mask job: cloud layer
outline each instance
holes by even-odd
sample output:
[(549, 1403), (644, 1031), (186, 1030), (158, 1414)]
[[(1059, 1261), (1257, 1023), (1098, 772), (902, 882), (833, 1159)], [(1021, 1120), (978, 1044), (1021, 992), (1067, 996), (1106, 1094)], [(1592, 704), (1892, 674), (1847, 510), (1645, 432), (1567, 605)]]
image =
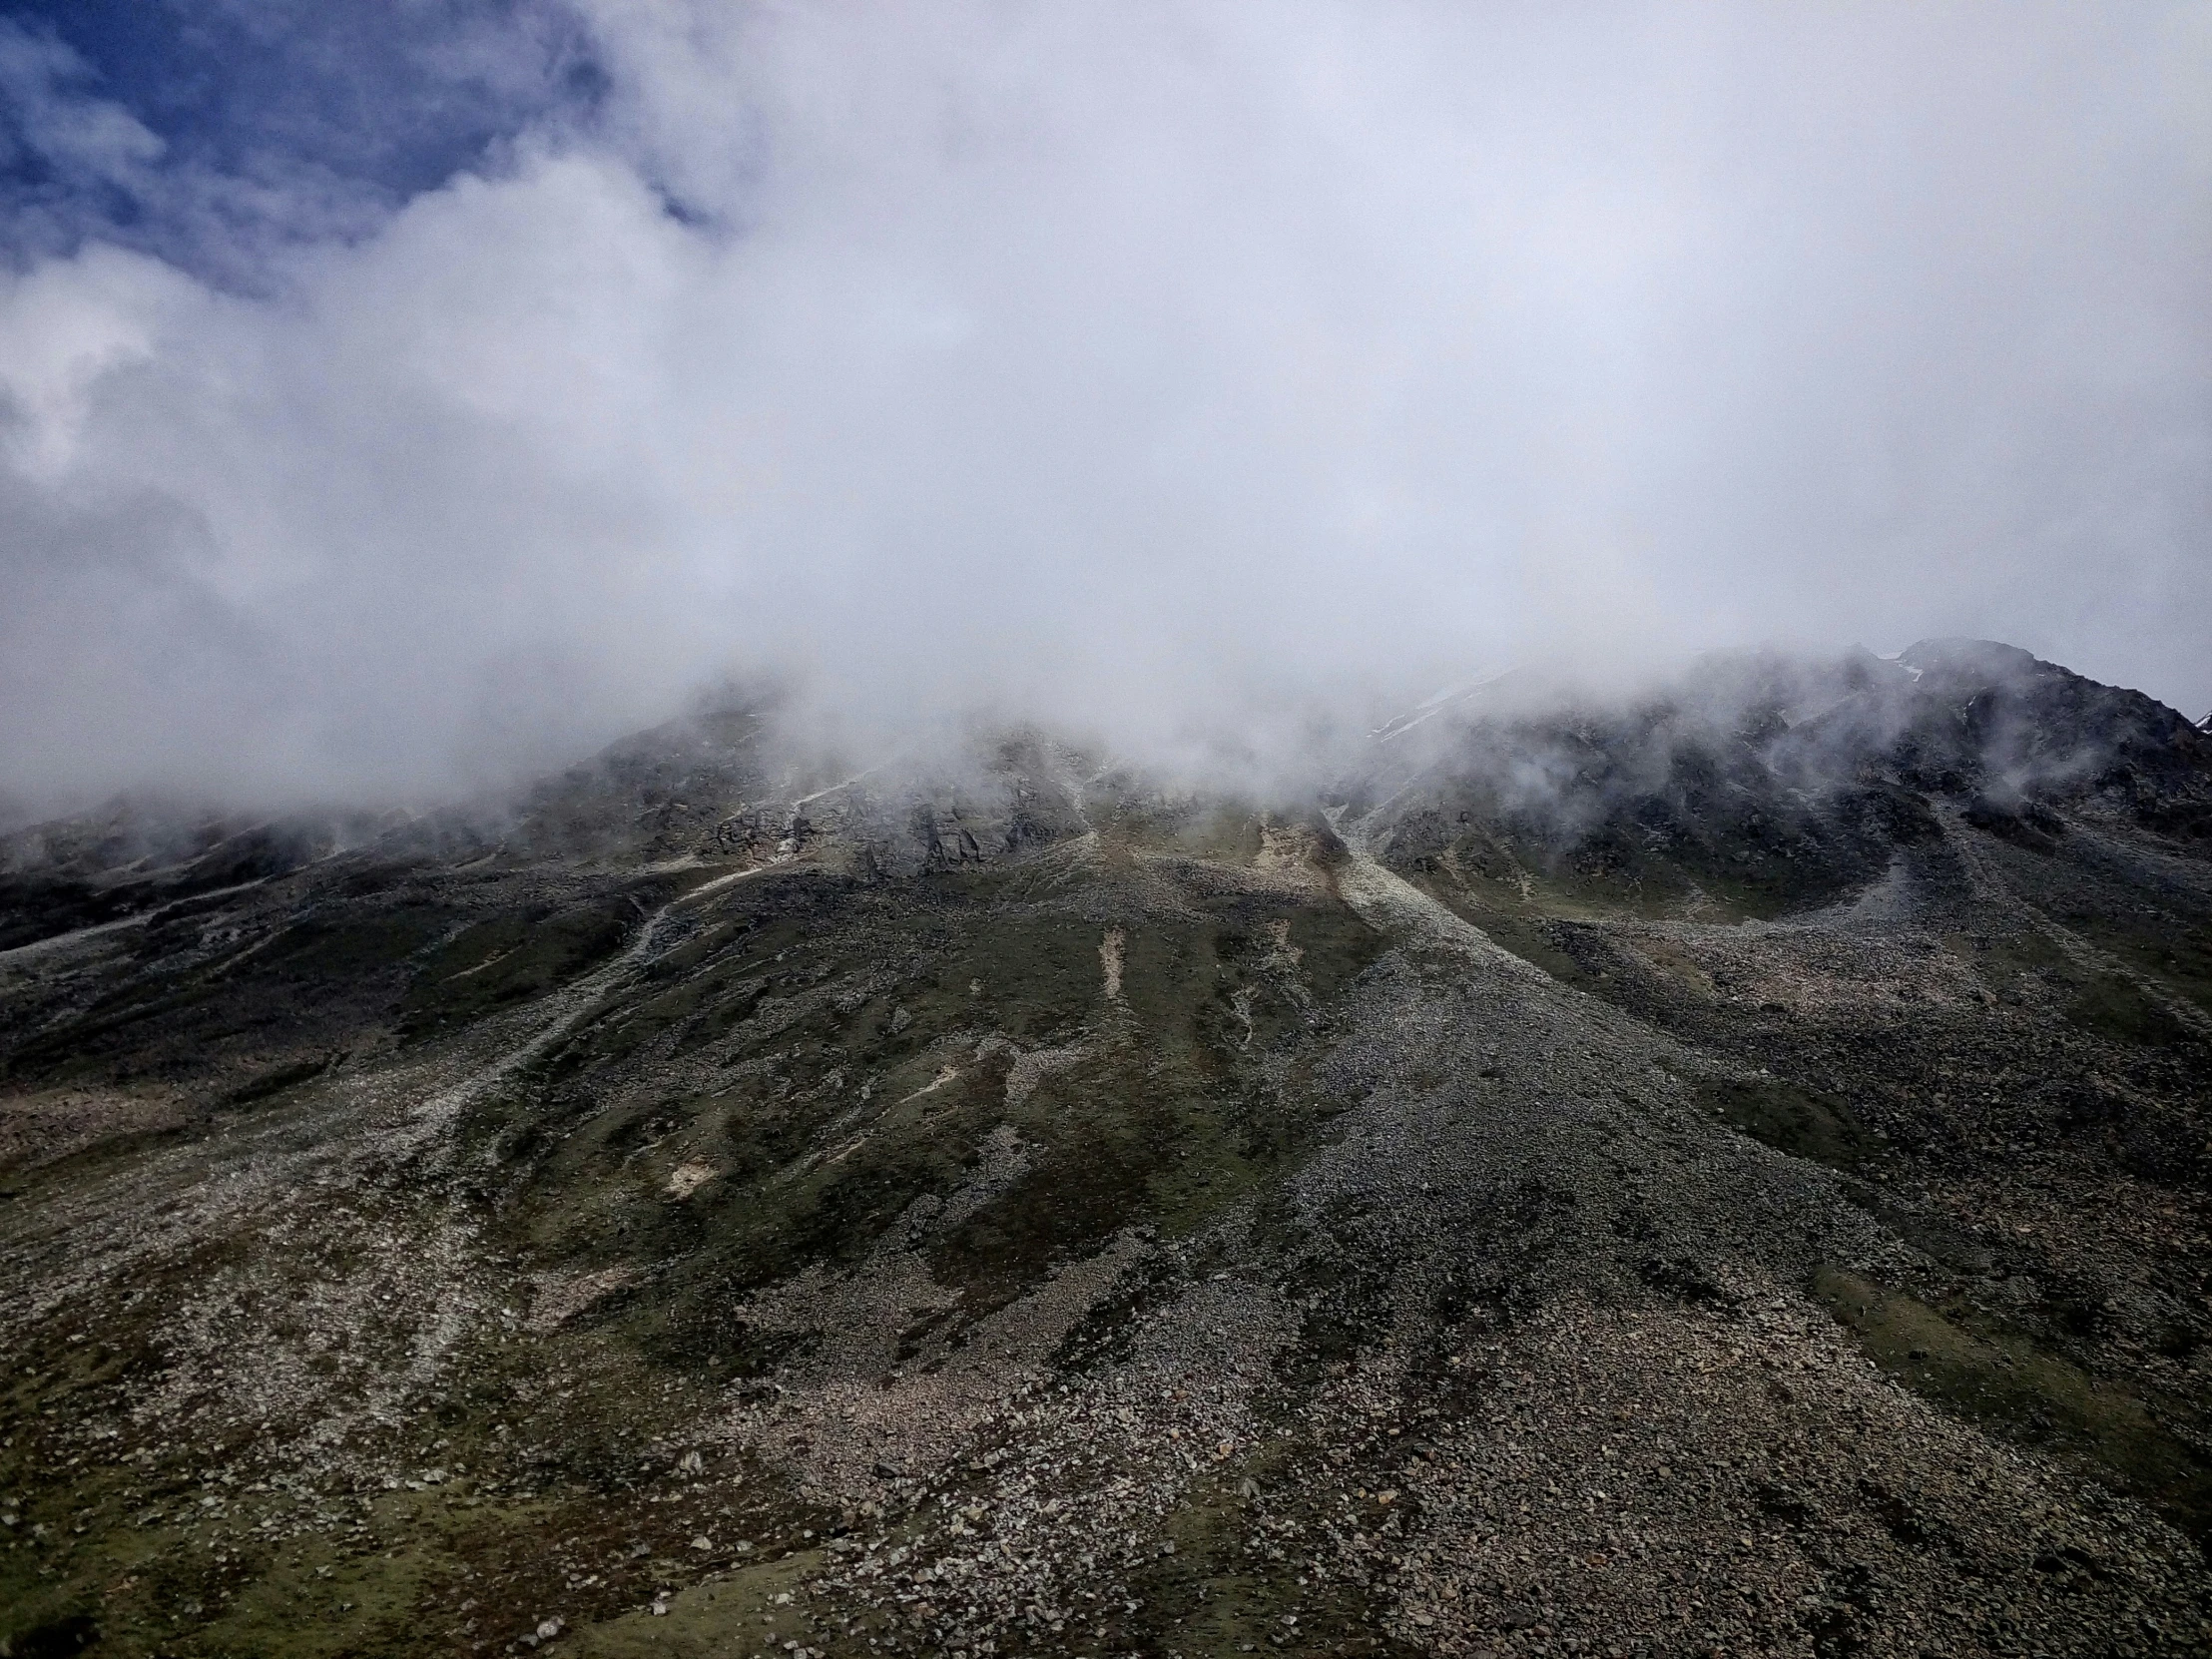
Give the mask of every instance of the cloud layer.
[[(32, 802), (146, 785), (265, 799), (453, 792), (555, 761), (662, 713), (718, 674), (786, 673), (828, 714), (875, 733), (982, 708), (1087, 724), (1135, 747), (1296, 730), (1307, 716), (1529, 656), (1613, 660), (1771, 637), (1892, 649), (1926, 633), (1997, 636), (2187, 706), (2212, 703), (2212, 25), (2201, 7), (1168, 4), (736, 7), (597, 1), (498, 13), (517, 65), (542, 65), (561, 28), (590, 43), (589, 98), (514, 103), (508, 133), (438, 188), (332, 217), (303, 189), (294, 237), (254, 236), (201, 263), (91, 223), (25, 253), (0, 293), (0, 789)], [(161, 141), (31, 31), (0, 41), (0, 87), (49, 152), (134, 179), (219, 245), (221, 190), (160, 175)], [(542, 87), (519, 66), (471, 84)]]

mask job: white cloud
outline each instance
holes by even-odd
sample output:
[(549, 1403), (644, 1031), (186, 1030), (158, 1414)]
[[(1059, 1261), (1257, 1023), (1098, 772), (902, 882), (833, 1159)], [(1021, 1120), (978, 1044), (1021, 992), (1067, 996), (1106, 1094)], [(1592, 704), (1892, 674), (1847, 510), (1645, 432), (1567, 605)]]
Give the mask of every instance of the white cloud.
[(91, 184), (133, 184), (164, 153), (164, 142), (118, 104), (89, 93), (90, 70), (73, 50), (58, 40), (33, 33), (9, 20), (0, 19), (0, 95), (23, 142), (51, 167)]
[(721, 668), (797, 668), (847, 718), (885, 723), (987, 701), (1161, 745), (1197, 724), (1295, 723), (1304, 701), (1561, 648), (1606, 654), (1777, 634), (1893, 646), (1926, 631), (1996, 634), (2179, 700), (2210, 702), (2212, 374), (2200, 287), (2212, 231), (2204, 153), (2207, 32), (2190, 8), (1179, 5), (739, 8), (600, 1), (587, 8), (614, 82), (603, 122), (526, 138), (501, 171), (416, 199), (372, 237), (284, 255), (270, 299), (237, 299), (112, 252), (41, 264), (0, 291), (0, 376), (12, 400), (0, 647), (15, 708), (0, 763), (26, 794), (147, 780), (247, 791), (442, 789), (553, 758), (653, 715)]

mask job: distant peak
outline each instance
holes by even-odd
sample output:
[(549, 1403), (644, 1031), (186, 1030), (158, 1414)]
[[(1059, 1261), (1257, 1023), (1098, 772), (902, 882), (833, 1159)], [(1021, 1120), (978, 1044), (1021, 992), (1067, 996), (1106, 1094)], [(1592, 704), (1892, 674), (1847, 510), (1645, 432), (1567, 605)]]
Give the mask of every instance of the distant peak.
[(1944, 638), (1919, 641), (1901, 653), (1898, 660), (1908, 667), (1921, 670), (1940, 668), (1966, 668), (1985, 672), (2030, 670), (2046, 666), (2029, 651), (2002, 642), (1965, 638)]

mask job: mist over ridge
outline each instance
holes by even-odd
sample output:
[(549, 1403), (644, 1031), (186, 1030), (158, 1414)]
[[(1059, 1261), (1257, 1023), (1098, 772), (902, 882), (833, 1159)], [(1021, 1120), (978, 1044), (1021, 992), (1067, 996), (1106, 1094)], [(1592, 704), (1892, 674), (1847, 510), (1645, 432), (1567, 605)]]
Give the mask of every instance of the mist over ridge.
[[(995, 720), (1065, 728), (1160, 764), (1276, 767), (1511, 662), (1632, 678), (1704, 647), (1792, 637), (1816, 656), (1953, 634), (1999, 639), (2198, 714), (2211, 703), (2212, 353), (2200, 293), (2212, 233), (2202, 9), (1913, 6), (1814, 16), (1756, 8), (1085, 7), (642, 8), (526, 5), (440, 48), (498, 133), (437, 186), (342, 198), (322, 174), (234, 171), (158, 131), (35, 20), (0, 30), (12, 130), (55, 180), (0, 286), (0, 789), (32, 809), (146, 789), (254, 803), (451, 799), (518, 782), (672, 714), (724, 674), (775, 678), (824, 740), (864, 756)], [(117, 191), (163, 207), (166, 242), (100, 220), (90, 205)], [(551, 40), (592, 65), (573, 97), (539, 75)]]
[(2175, 1657), (2212, 1652), (2212, 7), (2199, 0), (11, 0), (0, 12), (0, 1659), (925, 1658)]

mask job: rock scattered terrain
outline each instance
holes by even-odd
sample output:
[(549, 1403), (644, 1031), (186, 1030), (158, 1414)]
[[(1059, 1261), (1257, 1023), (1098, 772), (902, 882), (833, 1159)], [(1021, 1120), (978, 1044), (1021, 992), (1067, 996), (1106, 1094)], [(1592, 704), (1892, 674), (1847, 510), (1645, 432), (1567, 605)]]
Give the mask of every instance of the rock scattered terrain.
[(757, 712), (710, 713), (634, 739), (496, 808), (249, 824), (125, 805), (0, 841), (0, 1653), (231, 1654), (2186, 1654), (2212, 1649), (2208, 1177), (2212, 1139), (2212, 738), (2173, 711), (1999, 646), (1933, 641), (1896, 660), (1715, 657), (1639, 700), (1574, 701), (1506, 680), (1440, 698), (1379, 733), (1312, 792), (1263, 800), (1162, 781), (1035, 733), (860, 771), (811, 759)]

